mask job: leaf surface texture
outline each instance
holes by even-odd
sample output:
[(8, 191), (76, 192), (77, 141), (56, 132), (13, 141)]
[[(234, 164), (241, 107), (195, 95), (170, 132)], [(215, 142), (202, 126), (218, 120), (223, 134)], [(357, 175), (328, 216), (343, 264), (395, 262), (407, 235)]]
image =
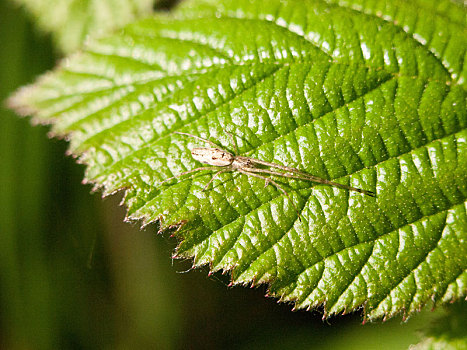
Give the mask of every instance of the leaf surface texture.
[[(401, 313), (408, 316), (430, 300), (446, 302), (465, 297), (467, 281), (467, 228), (466, 205), (467, 183), (465, 59), (467, 45), (465, 8), (450, 1), (267, 1), (213, 1), (186, 2), (170, 16), (160, 16), (133, 23), (114, 36), (90, 42), (84, 52), (71, 57), (55, 71), (15, 94), (11, 102), (21, 113), (32, 114), (38, 122), (53, 123), (52, 133), (69, 138), (71, 152), (87, 165), (86, 179), (108, 194), (124, 189), (129, 219), (159, 223), (161, 230), (180, 225), (177, 235), (181, 241), (177, 256), (194, 258), (194, 266), (210, 264), (212, 270), (231, 270), (234, 283), (253, 284), (270, 283), (270, 294), (294, 303), (298, 309), (324, 306), (325, 315), (350, 311), (364, 305), (364, 316), (369, 320)], [(190, 148), (208, 146), (173, 131), (185, 132), (206, 138), (233, 152), (234, 147), (228, 133), (234, 136), (242, 155), (297, 168), (319, 177), (376, 192), (376, 198), (320, 184), (281, 177), (273, 177), (290, 194), (290, 199), (263, 180), (235, 172), (225, 173), (216, 178), (207, 191), (201, 191), (215, 172), (205, 171), (160, 185), (165, 179), (200, 166), (190, 155)], [(300, 221), (291, 202), (300, 210)]]

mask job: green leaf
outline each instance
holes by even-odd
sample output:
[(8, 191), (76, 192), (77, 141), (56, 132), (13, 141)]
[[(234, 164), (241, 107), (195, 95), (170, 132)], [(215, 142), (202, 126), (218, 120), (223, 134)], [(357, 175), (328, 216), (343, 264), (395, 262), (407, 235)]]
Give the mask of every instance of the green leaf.
[(47, 32), (51, 32), (56, 43), (60, 50), (64, 52), (71, 52), (79, 48), (89, 35), (98, 35), (120, 27), (142, 16), (151, 14), (154, 0), (37, 0), (14, 0), (18, 3), (25, 7), (33, 16), (36, 20), (40, 28)]
[[(124, 189), (124, 202), (128, 207), (128, 220), (142, 220), (144, 224), (157, 222), (161, 231), (178, 228), (176, 235), (182, 240), (176, 254), (180, 257), (194, 258), (194, 267), (209, 264), (213, 271), (231, 271), (233, 284), (269, 284), (269, 294), (294, 303), (296, 308), (324, 307), (325, 316), (364, 307), (364, 317), (370, 320), (399, 314), (410, 315), (431, 300), (447, 302), (467, 296), (467, 181), (465, 59), (467, 44), (464, 8), (449, 1), (412, 3), (383, 1), (360, 4), (356, 1), (337, 3), (314, 0), (268, 1), (218, 1), (188, 2), (171, 17), (157, 17), (134, 23), (117, 35), (89, 43), (85, 51), (70, 58), (54, 71), (16, 94), (10, 101), (19, 112), (33, 114), (37, 122), (53, 123), (52, 133), (70, 139), (70, 151), (87, 165), (86, 179), (108, 195)], [(227, 131), (235, 137), (242, 155), (301, 169), (310, 174), (378, 193), (375, 198), (329, 186), (281, 177), (274, 178), (289, 193), (290, 199), (262, 180), (234, 172), (221, 174), (206, 192), (201, 190), (214, 174), (208, 170), (161, 185), (162, 180), (200, 166), (190, 155), (190, 149), (207, 145), (174, 132), (186, 132), (212, 140), (227, 150), (234, 149)], [(301, 211), (300, 221), (292, 203)]]

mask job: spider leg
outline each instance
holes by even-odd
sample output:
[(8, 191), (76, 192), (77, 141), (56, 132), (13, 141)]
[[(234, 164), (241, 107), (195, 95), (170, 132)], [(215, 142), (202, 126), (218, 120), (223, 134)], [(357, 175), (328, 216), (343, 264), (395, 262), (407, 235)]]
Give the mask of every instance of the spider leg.
[(182, 132), (175, 131), (174, 133), (178, 134), (183, 135), (197, 139), (210, 144), (216, 148), (220, 148), (220, 146), (213, 142), (204, 138), (191, 134)]
[[(311, 181), (321, 183), (334, 184), (338, 184), (328, 180), (315, 176), (309, 174), (298, 169), (277, 164), (264, 161), (257, 159), (251, 158), (251, 162), (257, 164), (263, 165), (274, 168), (283, 170), (287, 172), (296, 174), (301, 177), (295, 177), (293, 178), (304, 179)], [(279, 174), (283, 174), (285, 173), (276, 172), (280, 177), (281, 175)], [(286, 176), (288, 177), (292, 177), (293, 176)]]
[(237, 169), (240, 173), (258, 178), (259, 178), (265, 181), (267, 186), (270, 182), (272, 184), (284, 194), (288, 199), (294, 208), (297, 214), (300, 221), (301, 221), (301, 216), (297, 208), (289, 195), (278, 183), (271, 179), (264, 176), (260, 175), (255, 172), (250, 172), (251, 168), (247, 170)]
[(234, 146), (235, 151), (235, 155), (238, 155), (238, 148), (236, 140), (230, 132), (225, 131), (226, 134), (229, 135), (230, 138), (233, 146)]
[[(286, 173), (278, 171), (268, 169), (254, 168), (248, 168), (248, 170), (246, 171), (257, 173), (262, 173), (274, 175), (284, 177), (297, 179), (309, 181), (313, 181), (308, 177), (301, 174), (297, 175), (292, 173)], [(318, 178), (318, 179), (322, 180), (319, 178)]]
[(259, 173), (265, 173), (273, 175), (291, 178), (314, 182), (318, 183), (332, 186), (365, 194), (372, 197), (376, 196), (374, 192), (342, 184), (318, 177), (310, 175), (298, 170), (298, 169), (286, 167), (271, 163), (256, 160), (253, 158), (251, 162), (278, 168), (290, 172), (288, 173), (282, 173), (282, 172), (265, 169), (253, 168), (247, 170), (249, 171)]
[(312, 178), (321, 179), (321, 178), (308, 174), (296, 168), (289, 167), (281, 165), (274, 163), (268, 162), (253, 158), (251, 158), (252, 163), (263, 165), (270, 167), (271, 167), (298, 174)]
[(203, 193), (209, 186), (213, 181), (216, 178), (221, 174), (232, 170), (230, 169), (223, 169), (219, 171), (213, 176), (212, 177), (209, 181), (204, 187), (202, 190)]
[(218, 167), (198, 167), (200, 168), (196, 168), (189, 171), (183, 172), (177, 175), (166, 179), (161, 182), (158, 183), (158, 185), (161, 185), (172, 180), (183, 176), (186, 175), (197, 172), (197, 171), (212, 170), (218, 170)]

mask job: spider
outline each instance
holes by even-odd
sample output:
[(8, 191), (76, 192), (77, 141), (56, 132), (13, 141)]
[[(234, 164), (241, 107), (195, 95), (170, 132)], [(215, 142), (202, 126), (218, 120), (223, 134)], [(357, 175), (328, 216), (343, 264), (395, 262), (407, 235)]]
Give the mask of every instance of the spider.
[[(199, 167), (179, 174), (169, 178), (159, 183), (160, 185), (177, 178), (200, 171), (211, 170), (218, 170), (201, 191), (205, 191), (214, 180), (223, 173), (233, 171), (237, 171), (243, 174), (261, 179), (265, 181), (265, 188), (271, 183), (286, 196), (295, 209), (300, 219), (300, 214), (287, 192), (274, 180), (261, 174), (266, 174), (314, 182), (332, 186), (347, 190), (361, 193), (372, 197), (376, 196), (374, 192), (353, 187), (338, 183), (308, 174), (295, 168), (285, 166), (256, 159), (250, 157), (235, 155), (226, 150), (222, 149), (218, 145), (211, 141), (192, 134), (181, 132), (174, 133), (197, 139), (214, 146), (214, 148), (192, 148), (191, 153), (193, 158), (198, 161), (209, 166)], [(238, 149), (234, 138), (231, 133), (226, 132), (230, 137), (235, 149), (235, 154), (238, 154)], [(269, 169), (260, 167), (260, 166), (269, 167)], [(283, 171), (274, 170), (272, 169), (279, 169)]]

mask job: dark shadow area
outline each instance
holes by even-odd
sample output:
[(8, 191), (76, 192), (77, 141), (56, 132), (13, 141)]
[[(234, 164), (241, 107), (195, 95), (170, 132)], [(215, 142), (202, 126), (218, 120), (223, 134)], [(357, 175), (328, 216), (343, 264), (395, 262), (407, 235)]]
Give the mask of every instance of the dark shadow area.
[(181, 2), (184, 0), (157, 0), (154, 6), (154, 10), (157, 11), (169, 11), (173, 9), (175, 7)]

